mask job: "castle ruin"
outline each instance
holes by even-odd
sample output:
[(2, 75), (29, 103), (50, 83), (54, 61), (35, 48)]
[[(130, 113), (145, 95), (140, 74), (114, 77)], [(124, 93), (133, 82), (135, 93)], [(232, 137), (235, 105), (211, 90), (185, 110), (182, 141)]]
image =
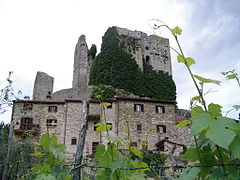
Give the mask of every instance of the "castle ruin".
[[(78, 40), (75, 50), (74, 56), (73, 79), (71, 88), (53, 92), (53, 83), (54, 79), (50, 76), (43, 72), (38, 72), (35, 80), (32, 100), (18, 100), (14, 101), (12, 121), (14, 124), (14, 133), (16, 138), (22, 138), (27, 131), (37, 138), (42, 134), (47, 132), (57, 136), (59, 143), (65, 144), (66, 150), (66, 159), (70, 161), (74, 159), (77, 145), (80, 128), (82, 124), (82, 106), (83, 100), (88, 100), (88, 111), (87, 119), (88, 127), (84, 151), (86, 155), (91, 155), (95, 152), (98, 145), (107, 143), (104, 132), (100, 137), (96, 132), (95, 124), (102, 121), (103, 115), (98, 101), (90, 99), (91, 91), (88, 85), (89, 79), (89, 72), (93, 59), (90, 55), (84, 34)], [(161, 151), (166, 153), (170, 153), (172, 148), (175, 148), (177, 154), (181, 153), (192, 140), (186, 136), (187, 132), (183, 130), (178, 132), (175, 129), (176, 122), (175, 111), (175, 106), (176, 102), (172, 101), (151, 99), (146, 97), (132, 96), (122, 96), (118, 95), (113, 98), (106, 101), (112, 104), (106, 108), (106, 115), (107, 123), (112, 126), (110, 133), (113, 136), (127, 136), (123, 129), (126, 128), (126, 119), (132, 119), (130, 125), (132, 136), (132, 145), (151, 151)], [(120, 36), (120, 46), (133, 55), (139, 67), (143, 69), (143, 61), (152, 65), (153, 69), (158, 70), (162, 70), (172, 75), (170, 51), (169, 43), (168, 39), (163, 38), (153, 35), (149, 36), (142, 32), (129, 30), (122, 28), (117, 28), (117, 31)], [(147, 142), (148, 147), (141, 147), (141, 142)], [(146, 139), (146, 132), (148, 135)]]

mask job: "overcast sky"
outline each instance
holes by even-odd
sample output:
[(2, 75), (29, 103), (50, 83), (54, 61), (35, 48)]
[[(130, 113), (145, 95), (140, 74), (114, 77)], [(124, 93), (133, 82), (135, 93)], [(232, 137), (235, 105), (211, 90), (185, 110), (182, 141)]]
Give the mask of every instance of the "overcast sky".
[[(212, 93), (207, 96), (207, 103), (218, 103), (223, 106), (225, 111), (231, 108), (232, 105), (240, 104), (240, 100), (239, 95), (240, 89), (234, 81), (227, 81), (219, 72), (230, 70), (234, 68), (240, 73), (240, 38), (239, 34), (240, 24), (240, 1), (238, 0), (166, 0), (150, 0), (146, 1), (138, 0), (123, 0), (119, 1), (109, 0), (6, 0), (0, 0), (0, 61), (1, 59), (0, 82), (5, 79), (9, 71), (14, 71), (13, 77), (15, 90), (20, 90), (26, 95), (32, 95), (33, 84), (37, 71), (42, 71), (54, 77), (54, 91), (71, 87), (74, 50), (78, 37), (82, 34), (86, 35), (88, 46), (95, 44), (100, 48), (102, 36), (108, 27), (115, 26), (123, 27), (132, 30), (138, 30), (151, 34), (151, 29), (148, 22), (149, 19), (159, 19), (173, 27), (178, 25), (183, 29), (183, 33), (180, 39), (186, 56), (190, 56), (196, 59), (197, 63), (192, 66), (194, 73), (205, 77), (222, 80), (222, 86), (208, 86), (217, 92)], [(188, 108), (190, 97), (197, 95), (192, 83), (184, 67), (176, 62), (176, 54), (172, 53), (173, 77), (177, 86), (177, 101), (179, 108)], [(6, 122), (10, 122), (10, 110), (4, 115), (0, 115), (0, 119)], [(237, 111), (229, 114), (230, 117), (238, 118)], [(162, 31), (160, 35), (169, 38), (170, 34)], [(173, 47), (176, 45), (170, 37), (170, 42)]]

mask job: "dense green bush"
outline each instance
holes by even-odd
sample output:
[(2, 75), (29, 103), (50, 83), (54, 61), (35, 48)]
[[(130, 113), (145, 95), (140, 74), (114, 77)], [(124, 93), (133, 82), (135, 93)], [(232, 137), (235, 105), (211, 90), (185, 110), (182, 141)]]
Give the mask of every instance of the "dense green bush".
[(101, 98), (101, 100), (111, 99), (113, 98), (115, 94), (115, 90), (112, 86), (108, 86), (100, 85), (101, 86), (93, 87), (92, 90), (91, 99), (98, 100), (99, 100), (100, 96)]
[(169, 100), (176, 100), (176, 89), (175, 84), (171, 76), (166, 73), (162, 71), (154, 71), (150, 65), (145, 64), (143, 72), (140, 69), (132, 55), (128, 53), (122, 48), (120, 46), (120, 38), (117, 32), (115, 27), (110, 27), (107, 31), (103, 37), (102, 42), (101, 51), (95, 59), (91, 67), (89, 84), (97, 86), (101, 84), (107, 85), (111, 85), (115, 88), (122, 89), (128, 92), (132, 93), (136, 95), (141, 95), (156, 99)]

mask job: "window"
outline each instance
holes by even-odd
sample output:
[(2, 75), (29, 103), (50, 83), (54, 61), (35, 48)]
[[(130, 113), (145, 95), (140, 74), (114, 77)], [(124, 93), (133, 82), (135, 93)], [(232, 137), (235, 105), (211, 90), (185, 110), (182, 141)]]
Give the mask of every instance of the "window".
[(25, 130), (31, 130), (32, 128), (33, 123), (33, 119), (28, 117), (23, 117), (25, 118), (21, 118), (21, 120), (20, 129)]
[(141, 124), (137, 124), (137, 130), (138, 132), (142, 132), (142, 125)]
[(137, 112), (143, 112), (144, 111), (143, 106), (143, 104), (134, 104), (134, 111)]
[(135, 147), (137, 147), (137, 142), (131, 142), (130, 146)]
[(47, 119), (47, 123), (46, 124), (49, 128), (51, 126), (52, 127), (56, 127), (57, 125), (57, 120), (55, 119)]
[(23, 106), (23, 110), (32, 110), (33, 108), (33, 104), (31, 103), (24, 103)]
[(48, 93), (46, 97), (47, 99), (51, 100), (52, 98), (51, 93), (52, 95), (51, 91), (48, 91)]
[(107, 125), (111, 125), (111, 128), (108, 130), (112, 130), (112, 123), (107, 123)]
[(158, 141), (160, 142), (156, 143), (157, 150), (160, 151), (164, 151), (164, 141)]
[(160, 105), (156, 106), (156, 113), (162, 114), (165, 113), (165, 107), (163, 106), (158, 106)]
[(158, 133), (166, 133), (166, 126), (164, 125), (156, 125), (157, 134)]
[(57, 112), (57, 106), (49, 106), (48, 108), (48, 112)]
[(92, 142), (92, 154), (95, 154), (98, 146), (99, 146), (99, 142)]
[(149, 63), (150, 61), (150, 57), (148, 56), (146, 56), (146, 63)]
[(94, 125), (94, 131), (98, 130), (97, 129), (97, 126), (95, 125), (99, 122), (95, 122)]
[(146, 46), (146, 50), (149, 50), (149, 48), (150, 47)]
[(76, 145), (77, 143), (77, 139), (75, 137), (71, 139), (71, 145)]

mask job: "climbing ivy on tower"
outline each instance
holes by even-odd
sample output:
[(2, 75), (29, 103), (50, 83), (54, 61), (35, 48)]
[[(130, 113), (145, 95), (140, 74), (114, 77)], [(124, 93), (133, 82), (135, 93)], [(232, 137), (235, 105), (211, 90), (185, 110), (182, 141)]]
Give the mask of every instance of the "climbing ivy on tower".
[(97, 86), (102, 85), (110, 85), (118, 89), (122, 89), (128, 92), (132, 93), (136, 95), (143, 95), (152, 98), (156, 99), (169, 100), (176, 100), (176, 88), (171, 76), (166, 73), (162, 71), (154, 71), (150, 65), (145, 65), (143, 73), (141, 70), (135, 60), (133, 56), (120, 47), (120, 37), (117, 32), (116, 27), (112, 27), (107, 30), (102, 39), (101, 52), (97, 56), (93, 62), (90, 72), (89, 84)]

